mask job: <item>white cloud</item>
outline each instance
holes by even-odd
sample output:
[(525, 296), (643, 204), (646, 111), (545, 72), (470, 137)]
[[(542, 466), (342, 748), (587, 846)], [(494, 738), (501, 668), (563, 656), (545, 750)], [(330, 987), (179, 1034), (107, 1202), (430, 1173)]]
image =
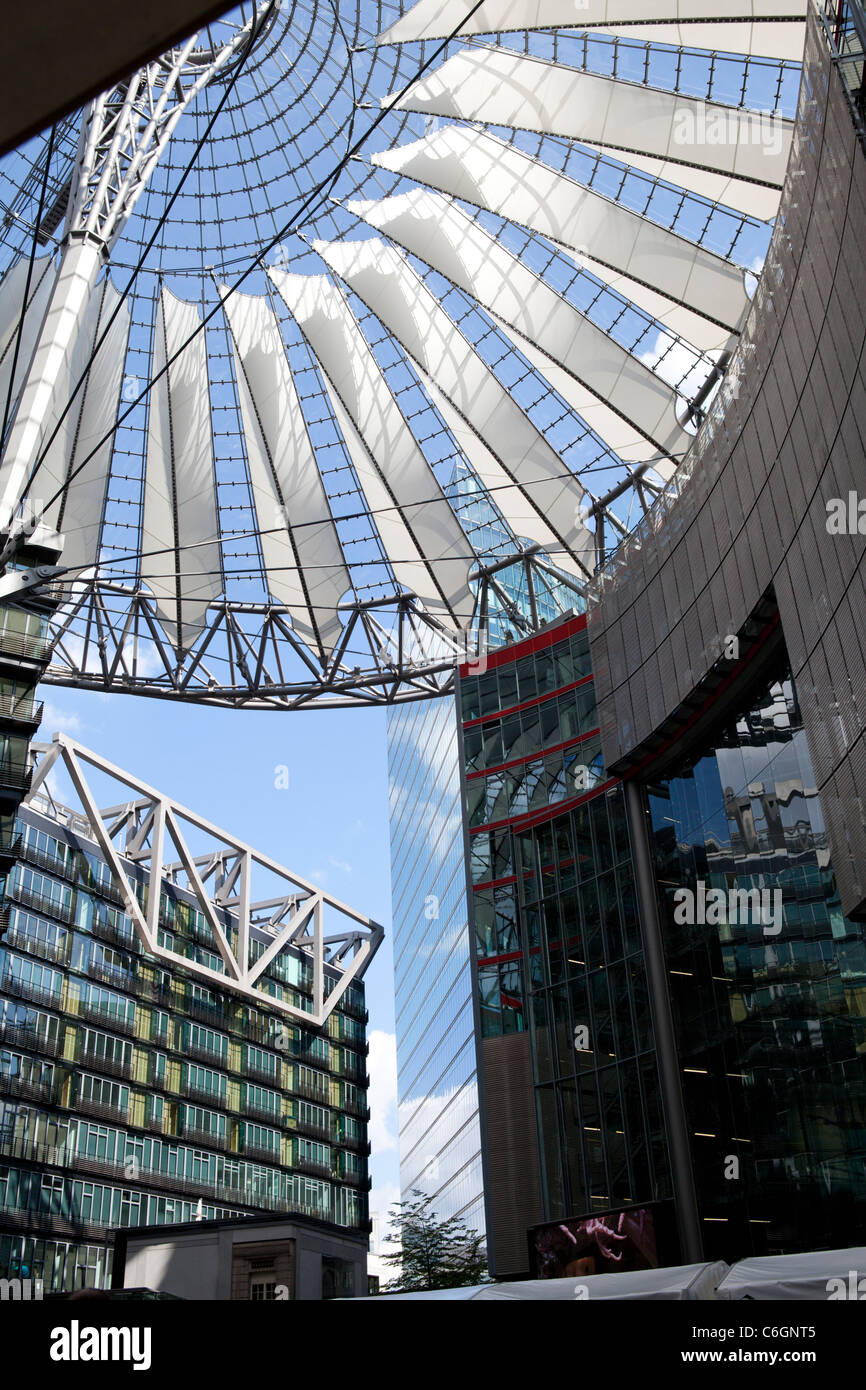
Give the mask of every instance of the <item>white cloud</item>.
[(370, 1079), (369, 1100), (371, 1115), (369, 1131), (372, 1150), (375, 1155), (397, 1148), (397, 1081), (396, 1034), (374, 1029), (369, 1034), (369, 1069)]
[(43, 728), (52, 735), (56, 732), (61, 732), (71, 735), (79, 733), (82, 729), (82, 723), (78, 716), (70, 712), (65, 711), (62, 707), (52, 702), (45, 702), (43, 713)]
[[(378, 1217), (378, 1246), (381, 1251), (384, 1236), (392, 1227), (389, 1219), (392, 1208), (401, 1202), (401, 1192), (398, 1184), (393, 1182), (384, 1182), (372, 1188), (370, 1195), (369, 1209), (371, 1214)], [(394, 1246), (384, 1245), (385, 1253)]]
[(329, 864), (344, 873), (349, 874), (352, 872), (351, 865), (346, 861), (337, 859), (329, 855)]

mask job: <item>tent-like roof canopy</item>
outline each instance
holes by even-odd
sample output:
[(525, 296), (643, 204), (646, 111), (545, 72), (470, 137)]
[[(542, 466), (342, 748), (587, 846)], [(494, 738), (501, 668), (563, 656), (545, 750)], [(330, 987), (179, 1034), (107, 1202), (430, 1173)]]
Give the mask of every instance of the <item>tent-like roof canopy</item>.
[(778, 208), (792, 141), (807, 0), (720, 0), (713, 21), (695, 0), (591, 0), (577, 12), (563, 0), (424, 0), (404, 12), (392, 2), (243, 4), (8, 156), (0, 168), (0, 403), (4, 416), (0, 491), (4, 516), (36, 516), (64, 537), (51, 679), (183, 698), (279, 708), (419, 698), (447, 690), (457, 660), (583, 604), (583, 587), (678, 469), (738, 340)]

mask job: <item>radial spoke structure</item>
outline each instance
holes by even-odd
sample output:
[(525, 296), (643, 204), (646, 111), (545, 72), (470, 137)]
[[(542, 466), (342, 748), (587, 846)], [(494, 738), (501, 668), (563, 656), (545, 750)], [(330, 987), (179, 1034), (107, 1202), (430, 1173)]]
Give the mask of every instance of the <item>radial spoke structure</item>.
[[(688, 454), (743, 329), (785, 182), (801, 73), (807, 0), (532, 0), (421, 0), (416, 4), (267, 0), (238, 7), (0, 164), (0, 404), (6, 421), (0, 476), (6, 562), (36, 520), (62, 537), (49, 680), (223, 704), (278, 709), (422, 699), (449, 690), (455, 663), (585, 602), (584, 590), (613, 547), (636, 527)], [(33, 575), (4, 582), (8, 600), (40, 581)]]

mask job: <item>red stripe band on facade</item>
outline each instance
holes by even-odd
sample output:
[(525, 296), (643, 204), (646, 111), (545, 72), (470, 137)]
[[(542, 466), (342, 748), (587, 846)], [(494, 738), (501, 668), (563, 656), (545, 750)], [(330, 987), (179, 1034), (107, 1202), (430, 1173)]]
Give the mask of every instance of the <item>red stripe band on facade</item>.
[(524, 656), (544, 649), (586, 628), (588, 618), (583, 614), (525, 639), (489, 654), (475, 662), (468, 662), (460, 665), (459, 673), (462, 680), (470, 675), (483, 674), (474, 669), (483, 662), (485, 671), (518, 660)]

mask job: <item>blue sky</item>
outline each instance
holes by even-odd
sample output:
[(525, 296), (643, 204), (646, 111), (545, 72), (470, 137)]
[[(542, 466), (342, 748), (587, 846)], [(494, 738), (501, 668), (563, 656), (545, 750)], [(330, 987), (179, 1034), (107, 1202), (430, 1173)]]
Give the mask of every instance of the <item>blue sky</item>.
[[(370, 1041), (372, 1177), (371, 1209), (383, 1212), (399, 1197), (392, 953), (390, 935), (390, 870), (387, 807), (387, 766), (384, 712), (376, 710), (327, 711), (286, 713), (234, 711), (123, 695), (107, 695), (43, 685), (45, 712), (37, 740), (48, 741), (57, 729), (248, 842), (384, 925), (387, 936), (366, 975)], [(276, 789), (276, 768), (288, 768), (288, 789)]]

